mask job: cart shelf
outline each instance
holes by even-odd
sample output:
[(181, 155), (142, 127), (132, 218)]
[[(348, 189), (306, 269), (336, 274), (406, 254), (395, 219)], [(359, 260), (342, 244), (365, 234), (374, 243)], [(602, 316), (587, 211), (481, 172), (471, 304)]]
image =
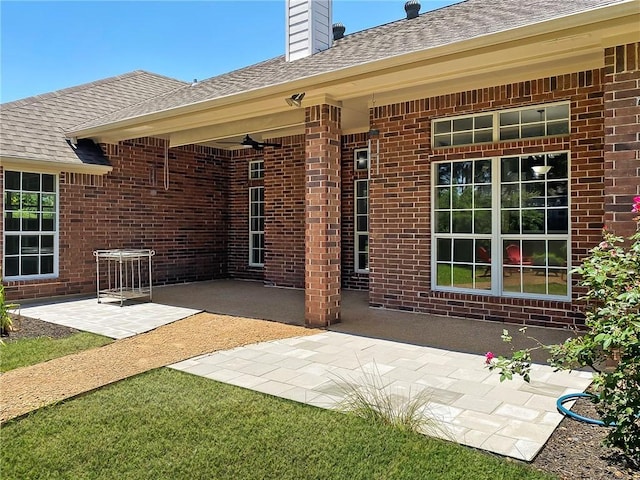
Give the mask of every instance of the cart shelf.
[(152, 258), (155, 254), (155, 250), (145, 249), (112, 249), (110, 250), (96, 250), (92, 253), (96, 259), (96, 279), (98, 304), (105, 297), (118, 299), (121, 307), (128, 299), (148, 297), (149, 301), (152, 301)]

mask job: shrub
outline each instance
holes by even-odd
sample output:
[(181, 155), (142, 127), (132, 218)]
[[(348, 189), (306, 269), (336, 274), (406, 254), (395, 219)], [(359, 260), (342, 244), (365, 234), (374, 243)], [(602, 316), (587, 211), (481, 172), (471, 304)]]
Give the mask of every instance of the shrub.
[[(588, 257), (573, 271), (581, 276), (579, 284), (587, 289), (587, 293), (583, 296), (586, 332), (557, 345), (544, 345), (539, 343), (533, 348), (516, 351), (509, 357), (495, 357), (491, 352), (487, 353), (486, 362), (490, 370), (498, 369), (502, 380), (509, 379), (515, 374), (529, 381), (531, 358), (530, 352), (534, 349), (546, 349), (551, 355), (550, 364), (560, 370), (589, 367), (595, 371), (593, 400), (599, 413), (606, 424), (614, 424), (607, 437), (607, 443), (621, 449), (636, 466), (640, 465), (640, 230), (627, 241), (604, 228), (602, 242), (590, 251)], [(633, 212), (640, 213), (640, 195), (634, 199)], [(503, 340), (508, 342), (512, 339), (506, 329), (503, 333)], [(634, 220), (640, 225), (640, 216)]]

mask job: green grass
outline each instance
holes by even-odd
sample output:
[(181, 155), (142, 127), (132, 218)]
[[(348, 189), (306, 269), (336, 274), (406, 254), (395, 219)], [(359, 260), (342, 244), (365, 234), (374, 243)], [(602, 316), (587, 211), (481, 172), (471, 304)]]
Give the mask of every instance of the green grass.
[(21, 339), (0, 345), (0, 371), (5, 372), (19, 367), (31, 365), (39, 363), (59, 357), (104, 345), (112, 342), (112, 340), (106, 337), (84, 332), (81, 332), (65, 338), (59, 339), (52, 339), (48, 337)]
[(24, 418), (9, 422), (2, 428), (2, 447), (0, 451), (1, 474), (2, 479), (152, 479), (332, 479), (349, 479), (525, 480), (554, 478), (523, 465), (454, 444), (433, 439), (377, 423), (368, 422), (361, 418), (283, 400), (169, 369), (158, 369), (118, 383), (58, 405), (42, 409)]

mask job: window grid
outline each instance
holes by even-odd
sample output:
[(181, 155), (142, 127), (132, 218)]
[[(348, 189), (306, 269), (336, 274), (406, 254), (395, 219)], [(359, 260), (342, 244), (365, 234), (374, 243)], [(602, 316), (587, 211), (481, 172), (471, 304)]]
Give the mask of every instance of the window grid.
[(264, 225), (265, 221), (264, 208), (264, 186), (258, 186), (249, 188), (249, 266), (264, 267), (264, 261), (265, 245), (264, 242)]
[(356, 272), (365, 273), (369, 271), (369, 183), (367, 179), (363, 179), (354, 181), (355, 199), (355, 240), (355, 263), (354, 268)]
[(58, 249), (58, 179), (56, 175), (13, 171), (5, 171), (4, 212), (3, 211), (4, 227), (3, 277), (12, 279), (29, 278), (49, 278), (57, 275), (58, 263), (57, 253)]
[(264, 160), (254, 160), (249, 162), (249, 179), (253, 180), (260, 179), (264, 178)]
[(557, 103), (524, 107), (519, 108), (436, 119), (432, 120), (432, 142), (433, 148), (438, 148), (523, 139), (525, 138), (548, 137), (566, 135), (570, 134), (570, 102)]
[(369, 155), (369, 148), (363, 148), (359, 149), (354, 149), (354, 170), (359, 171), (365, 171), (370, 168)]
[[(569, 286), (570, 232), (568, 215), (569, 209), (569, 152), (558, 152), (528, 156), (439, 162), (433, 165), (434, 186), (432, 190), (433, 232), (433, 262), (432, 283), (437, 290), (476, 292), (515, 297), (567, 299), (570, 295)], [(539, 229), (524, 228), (522, 212), (536, 214), (531, 217), (538, 222)], [(505, 229), (504, 212), (516, 213), (517, 222)], [(550, 167), (545, 173), (538, 173), (531, 167)], [(515, 189), (517, 194), (505, 195), (505, 188)], [(488, 202), (491, 219), (483, 217)]]

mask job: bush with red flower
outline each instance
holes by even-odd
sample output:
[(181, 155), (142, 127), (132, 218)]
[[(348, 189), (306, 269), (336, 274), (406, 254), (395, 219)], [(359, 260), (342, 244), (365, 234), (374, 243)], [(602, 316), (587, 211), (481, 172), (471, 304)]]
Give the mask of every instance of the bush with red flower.
[[(607, 437), (607, 443), (620, 449), (640, 468), (640, 230), (626, 241), (605, 228), (603, 232), (603, 241), (592, 249), (581, 265), (572, 271), (580, 276), (579, 284), (587, 289), (587, 293), (582, 297), (584, 309), (586, 330), (583, 334), (556, 345), (544, 345), (540, 343), (535, 347), (514, 352), (510, 357), (497, 356), (488, 351), (486, 358), (486, 364), (490, 370), (498, 370), (503, 380), (519, 375), (529, 382), (532, 349), (543, 349), (551, 353), (549, 364), (561, 370), (589, 367), (595, 372), (593, 388), (595, 394), (592, 398), (605, 424), (614, 424)], [(640, 195), (634, 198), (633, 213), (640, 213)], [(511, 342), (510, 334), (505, 329), (502, 336), (503, 341)], [(615, 363), (608, 368), (604, 367), (613, 359)], [(640, 215), (634, 219), (640, 228)]]

